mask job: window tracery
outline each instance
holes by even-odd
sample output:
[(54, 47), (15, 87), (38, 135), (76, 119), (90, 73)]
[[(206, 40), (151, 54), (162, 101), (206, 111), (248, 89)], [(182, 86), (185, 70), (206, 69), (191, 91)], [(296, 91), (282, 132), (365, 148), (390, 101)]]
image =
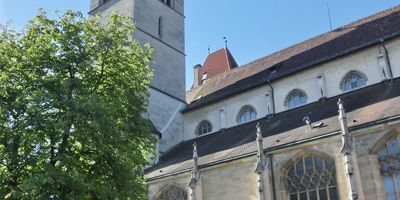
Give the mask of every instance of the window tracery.
[(165, 190), (156, 198), (153, 200), (187, 200), (187, 193), (183, 190), (177, 187), (173, 187), (173, 186)]
[(383, 178), (384, 186), (386, 194), (386, 200), (392, 200), (400, 199), (400, 156), (399, 139), (399, 135), (386, 143), (378, 153), (378, 159), (380, 167), (380, 171)]
[(307, 96), (303, 91), (296, 89), (289, 93), (288, 97), (287, 98), (286, 105), (288, 109), (294, 108), (305, 104), (307, 103)]
[(357, 72), (349, 72), (345, 77), (342, 82), (342, 90), (345, 92), (354, 90), (358, 88), (360, 88), (366, 85), (366, 79), (364, 76)]
[(197, 130), (197, 135), (202, 135), (208, 133), (212, 131), (212, 126), (210, 122), (206, 120), (204, 120), (200, 122), (198, 126), (196, 132)]
[(334, 162), (332, 159), (325, 159), (320, 157), (314, 156), (305, 156), (293, 164), (293, 165), (289, 170), (287, 174), (287, 182), (290, 196), (290, 200), (313, 200), (317, 199), (322, 200), (335, 200), (339, 199), (337, 188), (336, 176)]
[(244, 123), (249, 121), (257, 119), (256, 118), (256, 112), (253, 107), (252, 107), (248, 105), (246, 106), (244, 106), (240, 111), (238, 117), (238, 123)]

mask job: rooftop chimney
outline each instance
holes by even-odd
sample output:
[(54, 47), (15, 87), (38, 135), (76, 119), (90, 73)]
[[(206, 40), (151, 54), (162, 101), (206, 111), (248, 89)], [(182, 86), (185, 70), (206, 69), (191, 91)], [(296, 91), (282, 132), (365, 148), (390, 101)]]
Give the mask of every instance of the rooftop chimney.
[(199, 71), (202, 66), (199, 64), (198, 64), (194, 66), (194, 77), (193, 81), (194, 79), (193, 88), (199, 87), (197, 86), (201, 85), (201, 80), (199, 80)]

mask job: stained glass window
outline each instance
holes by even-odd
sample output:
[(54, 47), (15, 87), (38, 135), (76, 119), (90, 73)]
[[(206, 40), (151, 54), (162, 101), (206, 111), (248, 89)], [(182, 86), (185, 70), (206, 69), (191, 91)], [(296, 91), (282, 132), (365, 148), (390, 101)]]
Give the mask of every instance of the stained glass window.
[(287, 100), (287, 107), (288, 109), (297, 107), (303, 105), (307, 103), (307, 95), (303, 92), (299, 90), (294, 90), (288, 95)]
[(168, 189), (163, 191), (155, 200), (187, 200), (187, 193), (183, 190), (179, 188), (175, 187), (171, 187)]
[(287, 174), (287, 182), (290, 196), (290, 200), (338, 200), (339, 198), (337, 188), (336, 176), (335, 171), (334, 161), (330, 159), (326, 159), (315, 156), (306, 156), (294, 163), (290, 169)]
[(239, 113), (238, 121), (239, 123), (243, 123), (256, 119), (256, 111), (250, 106), (244, 106)]
[(342, 88), (344, 92), (350, 91), (364, 86), (366, 85), (366, 79), (360, 74), (356, 72), (351, 72), (345, 76), (343, 83)]
[(386, 143), (384, 147), (379, 151), (378, 155), (378, 159), (380, 166), (380, 171), (383, 178), (386, 195), (387, 200), (400, 200), (400, 157), (399, 136)]
[(210, 122), (206, 120), (203, 120), (203, 121), (199, 123), (197, 130), (197, 134), (200, 135), (208, 133), (212, 131), (212, 126)]

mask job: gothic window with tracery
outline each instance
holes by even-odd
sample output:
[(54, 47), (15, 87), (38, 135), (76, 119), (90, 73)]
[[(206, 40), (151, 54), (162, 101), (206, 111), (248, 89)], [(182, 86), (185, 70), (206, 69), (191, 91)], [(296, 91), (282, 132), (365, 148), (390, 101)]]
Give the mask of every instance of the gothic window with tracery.
[(380, 166), (380, 170), (382, 177), (383, 175), (384, 186), (386, 194), (386, 200), (396, 200), (400, 199), (400, 156), (399, 139), (399, 135), (397, 137), (388, 141), (383, 148), (379, 151), (378, 155), (378, 159)]
[(187, 193), (183, 190), (179, 188), (175, 187), (170, 187), (162, 192), (162, 193), (158, 196), (153, 200), (187, 200)]
[(197, 128), (197, 135), (202, 135), (208, 133), (212, 131), (212, 126), (210, 122), (206, 120), (204, 120), (200, 122)]
[(300, 159), (292, 165), (287, 174), (287, 182), (290, 196), (290, 200), (338, 200), (339, 198), (338, 194), (334, 162), (332, 159), (325, 159), (320, 157), (314, 156), (305, 156)]
[(366, 85), (366, 79), (364, 76), (357, 72), (351, 72), (347, 74), (343, 80), (342, 85), (342, 89), (344, 92), (351, 91), (355, 89), (360, 88)]
[(294, 90), (289, 94), (287, 98), (286, 105), (288, 109), (294, 108), (305, 104), (307, 103), (307, 95), (302, 91), (297, 89), (295, 90)]
[(257, 119), (256, 118), (256, 112), (253, 107), (252, 107), (248, 105), (246, 106), (244, 106), (240, 111), (238, 117), (238, 122), (240, 123), (244, 123), (249, 121)]

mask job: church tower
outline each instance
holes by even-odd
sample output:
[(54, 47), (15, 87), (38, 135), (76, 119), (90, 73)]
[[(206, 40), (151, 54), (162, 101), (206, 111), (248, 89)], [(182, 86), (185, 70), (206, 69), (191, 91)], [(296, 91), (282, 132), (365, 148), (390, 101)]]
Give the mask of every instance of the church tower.
[(173, 146), (183, 140), (183, 118), (180, 110), (185, 106), (185, 66), (184, 33), (184, 0), (91, 0), (89, 15), (95, 15), (99, 13), (106, 19), (113, 11), (121, 15), (133, 17), (136, 25), (136, 30), (134, 36), (141, 44), (150, 43), (155, 51), (155, 62), (152, 66), (154, 73), (154, 77), (150, 89), (150, 96), (148, 108), (148, 114), (149, 118), (162, 136), (159, 143), (159, 149), (161, 154), (167, 151)]

